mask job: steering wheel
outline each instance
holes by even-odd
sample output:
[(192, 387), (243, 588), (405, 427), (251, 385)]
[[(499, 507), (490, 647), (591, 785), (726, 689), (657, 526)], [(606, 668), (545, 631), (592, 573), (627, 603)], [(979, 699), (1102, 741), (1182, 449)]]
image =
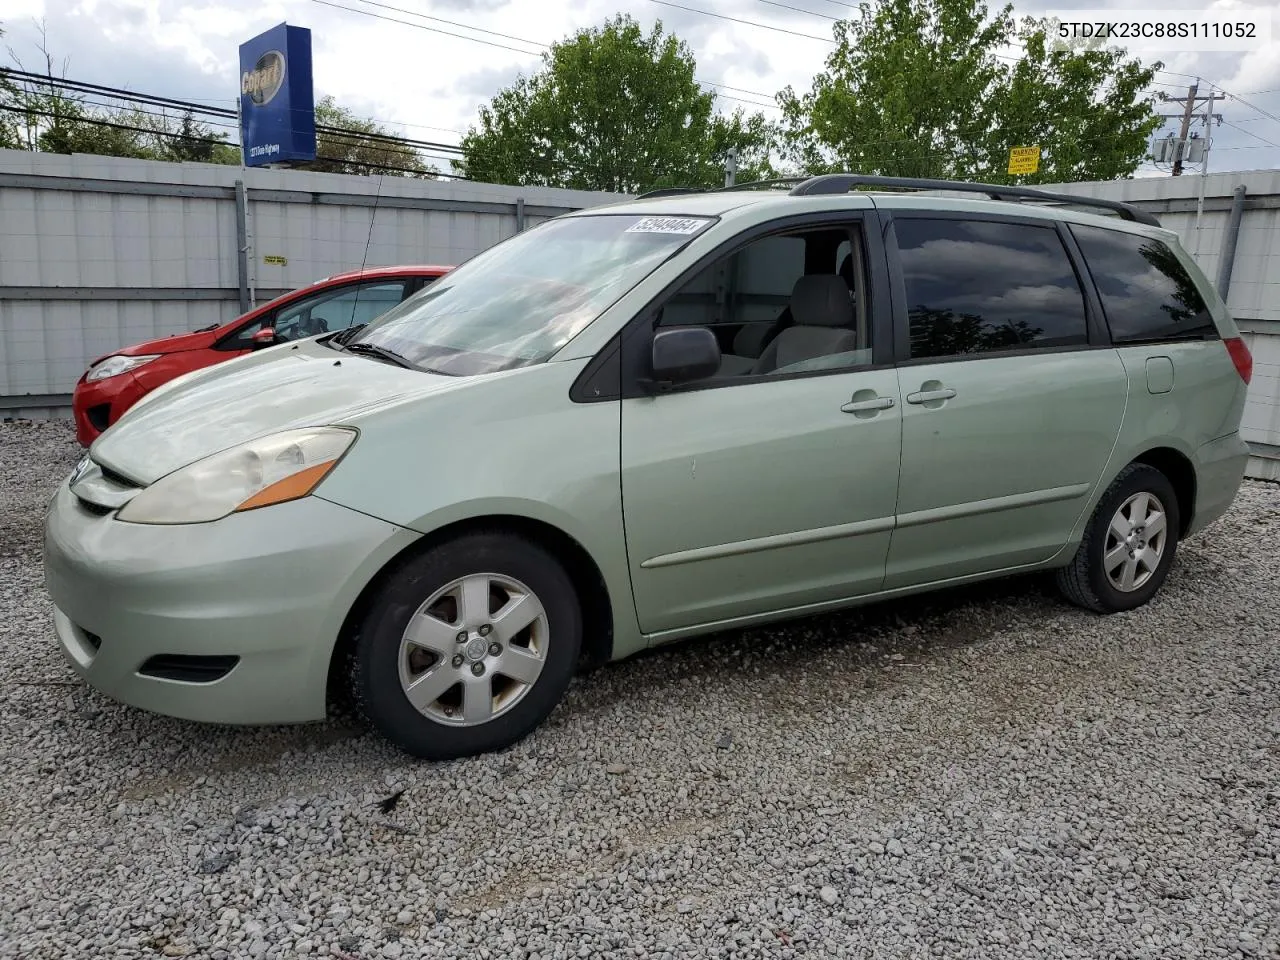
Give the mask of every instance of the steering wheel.
[(306, 336), (313, 336), (330, 332), (327, 320), (323, 317), (312, 314), (309, 318), (304, 328)]

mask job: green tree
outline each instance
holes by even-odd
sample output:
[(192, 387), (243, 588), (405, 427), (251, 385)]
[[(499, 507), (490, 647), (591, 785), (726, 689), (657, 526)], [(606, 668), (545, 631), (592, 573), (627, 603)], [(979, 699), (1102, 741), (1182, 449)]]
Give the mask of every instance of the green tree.
[(431, 178), (438, 171), (424, 160), (420, 153), (409, 145), (373, 138), (380, 137), (393, 137), (397, 136), (374, 121), (357, 117), (351, 110), (336, 105), (333, 96), (326, 96), (315, 104), (315, 121), (317, 126), (342, 129), (342, 133), (317, 130), (317, 160), (304, 165), (309, 169), (325, 172), (357, 174), (380, 172), (396, 175)]
[[(227, 136), (196, 120), (190, 112), (174, 117), (162, 109), (137, 106), (112, 106), (90, 103), (80, 96), (68, 92), (59, 81), (65, 78), (66, 60), (56, 72), (54, 58), (48, 49), (43, 23), (36, 23), (41, 38), (37, 46), (44, 61), (44, 77), (37, 79), (7, 77), (0, 69), (0, 104), (3, 116), (14, 118), (7, 126), (0, 118), (0, 144), (32, 151), (67, 154), (78, 153), (156, 160), (239, 163), (239, 150), (227, 142)], [(20, 70), (26, 71), (17, 55), (10, 49), (10, 57)]]
[(468, 177), (487, 182), (629, 192), (664, 186), (708, 186), (722, 184), (724, 164), (730, 150), (738, 151), (738, 180), (760, 179), (771, 174), (769, 159), (775, 133), (761, 115), (717, 114), (715, 93), (703, 91), (695, 78), (695, 60), (688, 46), (657, 23), (647, 36), (633, 18), (620, 14), (600, 27), (580, 30), (543, 54), (543, 67), (531, 76), (521, 76), (480, 110), (479, 122), (462, 138), (463, 159), (454, 166)]
[[(788, 159), (810, 172), (840, 169), (872, 174), (1034, 183), (1117, 178), (1131, 175), (1147, 153), (1149, 137), (1160, 124), (1149, 89), (1160, 64), (1144, 66), (1119, 49), (1051, 41), (1049, 21), (1026, 19), (1019, 27), (1008, 4), (992, 16), (982, 0), (888, 0), (877, 7), (863, 2), (856, 17), (835, 24), (836, 47), (808, 93), (799, 96), (790, 86), (778, 96), (784, 113)], [(1006, 173), (1010, 147), (1040, 145), (1040, 171), (1015, 178)], [(1001, 51), (1020, 44), (1026, 49), (1019, 58), (1007, 58)]]
[(164, 118), (164, 135), (159, 137), (158, 148), (166, 160), (208, 163), (236, 164), (240, 163), (240, 150), (235, 146), (227, 142), (227, 133), (214, 132), (210, 127), (195, 120), (191, 112), (187, 110), (176, 124)]
[(177, 119), (163, 112), (137, 107), (113, 108), (87, 105), (79, 99), (62, 93), (54, 87), (33, 83), (18, 91), (25, 122), (20, 132), (19, 146), (42, 152), (67, 154), (78, 153), (166, 161), (234, 164), (239, 162), (239, 150), (227, 142), (227, 135), (197, 121), (189, 113)]

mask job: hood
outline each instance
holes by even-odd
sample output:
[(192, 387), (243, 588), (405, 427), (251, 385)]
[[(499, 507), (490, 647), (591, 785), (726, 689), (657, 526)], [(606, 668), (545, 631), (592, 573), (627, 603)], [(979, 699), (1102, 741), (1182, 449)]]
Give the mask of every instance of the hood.
[(172, 335), (131, 345), (103, 356), (117, 355), (134, 356), (156, 354), (166, 354), (207, 348), (213, 345), (216, 336), (214, 331), (199, 331)]
[(94, 442), (90, 450), (94, 461), (138, 483), (149, 484), (180, 467), (245, 441), (292, 428), (336, 424), (356, 424), (362, 415), (398, 402), (453, 388), (466, 381), (462, 378), (442, 376), (404, 369), (374, 359), (337, 352), (312, 341), (296, 345), (283, 345), (193, 373), (160, 389), (158, 396), (144, 398)]

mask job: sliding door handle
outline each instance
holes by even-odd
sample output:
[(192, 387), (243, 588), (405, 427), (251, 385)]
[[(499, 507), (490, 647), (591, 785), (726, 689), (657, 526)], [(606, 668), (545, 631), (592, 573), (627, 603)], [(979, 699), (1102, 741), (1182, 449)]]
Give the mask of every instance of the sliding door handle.
[(924, 390), (907, 395), (906, 399), (909, 404), (922, 404), (954, 398), (957, 394), (956, 390), (951, 388), (940, 388), (938, 389)]
[(895, 406), (895, 400), (890, 397), (877, 397), (872, 399), (853, 401), (844, 404), (841, 408), (842, 412), (851, 413), (867, 412), (888, 409)]

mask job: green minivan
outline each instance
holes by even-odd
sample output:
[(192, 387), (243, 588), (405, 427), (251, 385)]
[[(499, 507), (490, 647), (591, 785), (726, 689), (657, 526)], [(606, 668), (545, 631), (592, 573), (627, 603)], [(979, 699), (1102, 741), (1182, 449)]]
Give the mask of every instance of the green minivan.
[(733, 190), (666, 192), (555, 218), (492, 247), (363, 327), (281, 345), (179, 378), (146, 397), (100, 437), (51, 500), (46, 521), (46, 576), (59, 643), (75, 672), (107, 695), (148, 710), (206, 722), (260, 724), (319, 720), (344, 689), (381, 733), (413, 755), (437, 760), (501, 748), (529, 734), (553, 710), (582, 662), (615, 659), (680, 638), (1016, 573), (1051, 570), (1069, 601), (1102, 614), (1144, 605), (1165, 581), (1178, 545), (1225, 512), (1240, 485), (1248, 452), (1238, 433), (1252, 361), (1221, 299), (1172, 234), (1148, 214), (1122, 204), (1013, 187), (828, 175)]

